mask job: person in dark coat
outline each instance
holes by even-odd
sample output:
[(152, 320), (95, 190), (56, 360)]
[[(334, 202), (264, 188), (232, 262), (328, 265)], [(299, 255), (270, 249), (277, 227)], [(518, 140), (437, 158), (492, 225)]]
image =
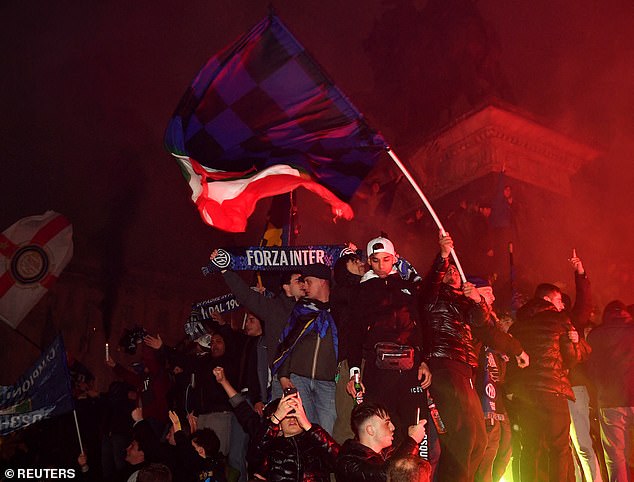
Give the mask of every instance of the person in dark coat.
[(487, 437), (482, 406), (473, 384), (478, 363), (478, 351), (481, 343), (514, 357), (520, 366), (528, 365), (528, 357), (519, 342), (496, 328), (489, 314), (491, 309), (486, 300), (473, 283), (462, 283), (457, 267), (449, 263), (449, 257), (453, 248), (453, 241), (448, 233), (440, 233), (439, 240), (440, 250), (422, 284), (420, 300), (424, 327), (424, 358), (432, 372), (434, 381), (429, 390), (446, 428), (446, 433), (440, 436), (441, 453), (438, 468), (438, 480), (445, 482), (467, 482), (473, 479), (485, 453)]
[(203, 481), (208, 482), (225, 482), (225, 469), (219, 455), (220, 442), (214, 431), (208, 428), (197, 430), (189, 438), (182, 429), (180, 420), (176, 412), (170, 411), (169, 416), (173, 426), (174, 436), (181, 466), (185, 468), (189, 475), (188, 480), (195, 482)]
[[(521, 371), (510, 365), (507, 373), (508, 391), (512, 396), (521, 431), (520, 473), (523, 480), (532, 481), (544, 480), (561, 481), (567, 480), (572, 461), (569, 436), (570, 418), (567, 400), (575, 400), (568, 376), (569, 369), (589, 356), (589, 347), (576, 331), (564, 309), (561, 291), (557, 286), (545, 283), (538, 286), (534, 297), (518, 310), (517, 320), (509, 330), (522, 344), (530, 357), (531, 365)], [(548, 469), (544, 471), (539, 467), (543, 460), (548, 460)]]
[(266, 457), (267, 463), (266, 479), (278, 482), (330, 482), (330, 474), (334, 469), (340, 445), (322, 428), (318, 425), (311, 423), (306, 416), (299, 393), (295, 392), (284, 396), (280, 401), (275, 411), (260, 428), (259, 433), (255, 436), (257, 449)]
[(347, 390), (351, 397), (355, 395), (353, 370), (360, 370), (363, 362), (364, 369), (361, 379), (365, 389), (364, 400), (384, 404), (395, 422), (397, 443), (407, 437), (407, 426), (414, 422), (418, 408), (422, 410), (422, 418), (426, 418), (427, 406), (420, 393), (431, 385), (431, 372), (422, 357), (423, 338), (419, 313), (418, 282), (403, 278), (395, 266), (398, 260), (393, 243), (385, 237), (371, 239), (367, 246), (367, 256), (371, 269), (363, 275), (356, 295), (353, 299), (354, 308), (351, 312), (348, 334), (347, 355), (350, 368)]
[[(353, 409), (351, 417), (351, 424), (354, 434), (354, 438), (348, 440), (342, 445), (337, 462), (336, 477), (338, 482), (385, 482), (387, 478), (387, 471), (389, 463), (394, 459), (408, 455), (418, 455), (418, 447), (425, 435), (425, 426), (426, 420), (421, 420), (418, 424), (412, 425), (408, 428), (408, 435), (398, 448), (393, 447), (394, 428), (386, 408), (382, 405), (369, 402), (364, 402)], [(427, 467), (431, 473), (431, 467), (428, 462), (423, 460)]]
[(611, 302), (604, 308), (603, 323), (591, 331), (587, 338), (592, 350), (588, 365), (589, 373), (597, 388), (602, 440), (609, 477), (609, 481), (634, 481), (629, 437), (634, 429), (634, 349), (634, 322), (624, 303), (618, 300)]
[(330, 301), (332, 314), (337, 326), (339, 337), (338, 373), (336, 383), (335, 401), (337, 416), (333, 430), (333, 436), (338, 443), (342, 443), (353, 436), (350, 426), (350, 415), (354, 406), (354, 399), (347, 393), (346, 388), (349, 378), (350, 368), (348, 362), (348, 345), (350, 338), (349, 334), (351, 319), (356, 308), (354, 301), (362, 277), (365, 272), (365, 265), (358, 254), (352, 251), (341, 256), (334, 265), (333, 270), (335, 285), (331, 293)]

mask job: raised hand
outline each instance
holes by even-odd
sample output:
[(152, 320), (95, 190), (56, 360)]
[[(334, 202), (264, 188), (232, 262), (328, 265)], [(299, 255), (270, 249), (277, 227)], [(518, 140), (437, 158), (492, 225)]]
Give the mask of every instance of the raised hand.
[(445, 232), (444, 235), (440, 231), (439, 236), (440, 253), (443, 258), (447, 258), (450, 254), (454, 247), (453, 241), (448, 232)]
[(585, 273), (581, 259), (577, 256), (576, 249), (573, 248), (572, 253), (572, 255), (569, 261), (571, 265), (576, 272), (581, 275)]
[(154, 337), (148, 334), (144, 336), (143, 340), (144, 344), (156, 350), (160, 349), (162, 347), (163, 343), (159, 333), (156, 337)]
[(142, 408), (138, 407), (136, 407), (131, 413), (132, 419), (136, 422), (143, 420), (143, 415)]
[(213, 375), (214, 375), (217, 382), (222, 384), (226, 379), (225, 373), (223, 367), (215, 367), (213, 370)]
[(176, 412), (170, 410), (168, 413), (169, 418), (172, 423), (174, 429), (174, 433), (181, 430), (181, 424), (180, 419), (176, 413)]
[(466, 297), (471, 299), (477, 303), (478, 303), (482, 300), (482, 296), (481, 295), (477, 289), (472, 283), (466, 282), (463, 285), (463, 293)]
[(413, 439), (419, 444), (421, 443), (424, 437), (426, 432), (425, 427), (426, 422), (427, 424), (427, 419), (422, 419), (416, 424), (408, 427), (408, 435)]

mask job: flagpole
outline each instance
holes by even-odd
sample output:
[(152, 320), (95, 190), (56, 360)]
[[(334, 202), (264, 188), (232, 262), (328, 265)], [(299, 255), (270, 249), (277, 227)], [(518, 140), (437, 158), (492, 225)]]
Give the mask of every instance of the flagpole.
[(16, 328), (13, 328), (14, 332), (21, 336), (24, 340), (31, 344), (34, 347), (41, 352), (43, 349), (36, 343), (26, 335)]
[(73, 409), (74, 419), (77, 433), (80, 447), (80, 453), (84, 453), (84, 451), (81, 437), (78, 423), (77, 414), (75, 409)]
[[(441, 222), (433, 208), (424, 194), (409, 172), (400, 160), (392, 150), (388, 146), (387, 151), (388, 155), (391, 157), (397, 166), (408, 180), (425, 205), (440, 231), (443, 236), (447, 233), (446, 232)], [(459, 272), (462, 282), (466, 282), (466, 277), (454, 249), (451, 250), (451, 255)]]

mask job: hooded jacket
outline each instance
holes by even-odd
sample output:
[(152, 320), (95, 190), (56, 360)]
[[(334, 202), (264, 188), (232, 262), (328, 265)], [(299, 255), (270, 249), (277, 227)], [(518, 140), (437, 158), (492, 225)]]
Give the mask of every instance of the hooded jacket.
[(535, 391), (550, 392), (574, 400), (574, 396), (568, 376), (569, 368), (588, 358), (589, 348), (586, 342), (580, 338), (579, 343), (572, 343), (567, 332), (575, 330), (568, 315), (563, 312), (558, 312), (553, 304), (541, 298), (533, 298), (517, 311), (517, 320), (510, 328), (510, 333), (519, 340), (530, 357), (530, 367), (519, 369), (511, 363), (508, 368), (507, 379), (510, 393), (520, 394)]

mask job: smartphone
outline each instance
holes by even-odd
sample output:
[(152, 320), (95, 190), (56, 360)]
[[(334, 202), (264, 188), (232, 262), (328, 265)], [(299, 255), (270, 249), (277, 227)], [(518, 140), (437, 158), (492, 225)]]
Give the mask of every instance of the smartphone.
[(285, 396), (286, 396), (297, 393), (297, 388), (293, 387), (290, 387), (283, 390), (284, 397)]

